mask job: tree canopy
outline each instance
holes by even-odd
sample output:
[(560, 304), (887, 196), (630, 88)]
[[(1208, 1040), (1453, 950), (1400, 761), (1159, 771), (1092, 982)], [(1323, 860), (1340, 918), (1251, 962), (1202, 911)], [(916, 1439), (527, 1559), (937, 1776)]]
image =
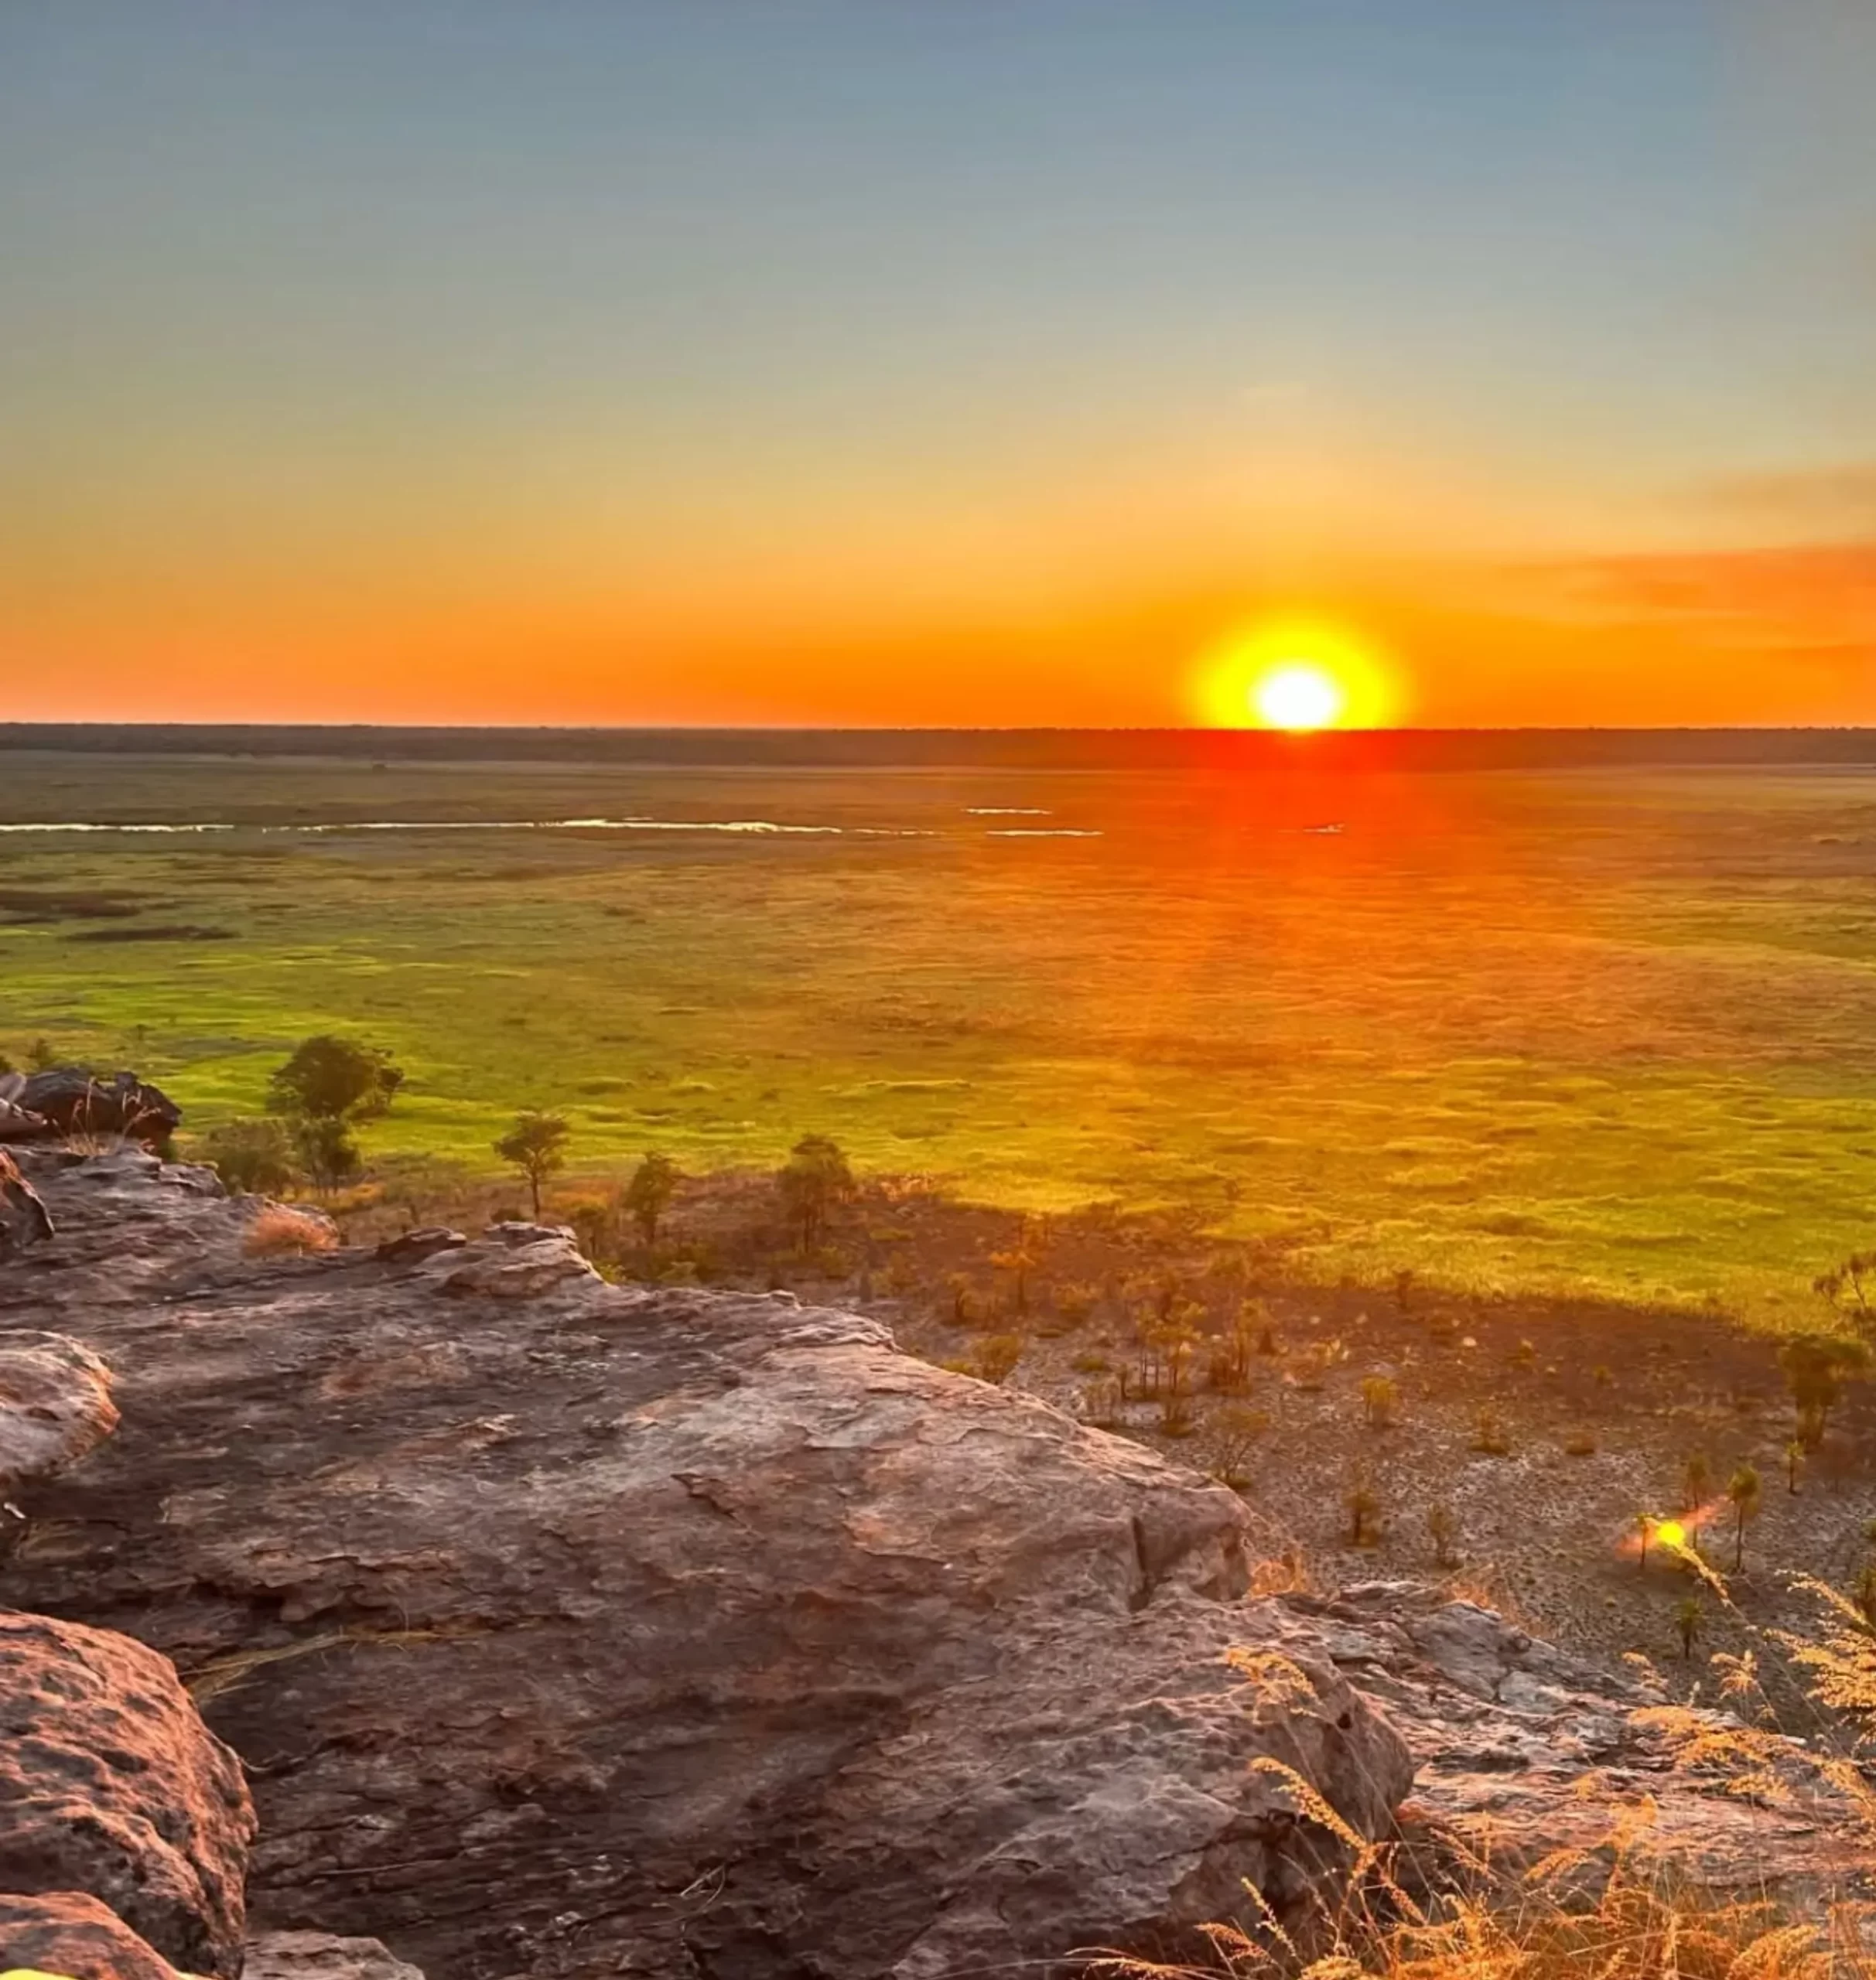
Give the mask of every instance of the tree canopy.
[(304, 1120), (339, 1121), (374, 1118), (388, 1110), (405, 1077), (383, 1050), (333, 1035), (323, 1034), (306, 1039), (274, 1075), (269, 1087), (272, 1102), (282, 1113)]

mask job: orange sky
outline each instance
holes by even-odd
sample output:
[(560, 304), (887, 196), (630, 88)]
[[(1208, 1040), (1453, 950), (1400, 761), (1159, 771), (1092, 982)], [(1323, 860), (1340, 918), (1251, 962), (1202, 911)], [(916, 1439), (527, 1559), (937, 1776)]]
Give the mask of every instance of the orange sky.
[(1221, 640), (1277, 616), (1314, 615), (1385, 657), (1399, 719), (1430, 725), (1876, 722), (1876, 17), (1831, 0), (1592, 0), (1553, 12), (1456, 0), (1082, 10), (1042, 0), (1004, 16), (805, 3), (783, 29), (719, 2), (541, 12), (415, 1), (361, 46), (355, 18), (110, 2), (0, 25), (1, 719), (1157, 725), (1203, 719), (1197, 676)]

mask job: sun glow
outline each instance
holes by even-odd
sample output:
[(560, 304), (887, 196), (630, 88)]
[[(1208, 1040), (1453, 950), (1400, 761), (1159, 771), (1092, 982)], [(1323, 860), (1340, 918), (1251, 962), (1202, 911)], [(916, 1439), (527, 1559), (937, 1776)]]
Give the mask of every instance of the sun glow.
[(1278, 667), (1257, 681), (1252, 691), (1252, 703), (1264, 725), (1293, 732), (1305, 732), (1334, 726), (1343, 709), (1346, 697), (1338, 682), (1320, 667), (1306, 664), (1294, 664)]
[(1258, 727), (1297, 733), (1331, 729), (1382, 727), (1397, 718), (1403, 694), (1397, 673), (1370, 644), (1344, 627), (1326, 620), (1290, 616), (1263, 621), (1232, 632), (1202, 654), (1193, 676), (1194, 700), (1201, 718), (1210, 727)]

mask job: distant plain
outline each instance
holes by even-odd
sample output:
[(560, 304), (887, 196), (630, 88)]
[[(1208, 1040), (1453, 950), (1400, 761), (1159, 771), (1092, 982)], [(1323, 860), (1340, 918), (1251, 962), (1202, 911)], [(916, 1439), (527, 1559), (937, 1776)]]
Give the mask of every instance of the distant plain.
[[(331, 1028), (383, 1044), (410, 1077), (367, 1150), (495, 1169), (490, 1144), (520, 1107), (563, 1111), (580, 1169), (618, 1172), (654, 1147), (696, 1172), (771, 1166), (804, 1132), (832, 1134), (868, 1172), (928, 1176), (960, 1197), (1017, 1208), (1184, 1209), (1221, 1234), (1269, 1240), (1299, 1279), (1382, 1281), (1403, 1268), (1452, 1288), (1724, 1309), (1774, 1327), (1813, 1316), (1812, 1278), (1876, 1234), (1876, 772), (1853, 768), (1328, 774), (1307, 746), (1255, 779), (1171, 771), (788, 770), (113, 758), (19, 752), (0, 760), (0, 824), (232, 825), (212, 832), (0, 832), (0, 1046), (17, 1058), (41, 1036), (63, 1054), (134, 1065), (176, 1094), (195, 1129), (262, 1108), (268, 1074), (302, 1036)], [(547, 831), (519, 821), (604, 819)]]

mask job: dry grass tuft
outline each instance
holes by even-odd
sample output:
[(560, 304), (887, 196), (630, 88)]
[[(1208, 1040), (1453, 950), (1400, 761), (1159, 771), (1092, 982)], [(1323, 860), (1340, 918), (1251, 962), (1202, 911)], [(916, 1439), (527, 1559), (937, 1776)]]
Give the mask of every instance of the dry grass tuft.
[(355, 1627), (326, 1631), (283, 1645), (235, 1651), (210, 1661), (185, 1676), (185, 1687), (198, 1705), (239, 1688), (255, 1672), (272, 1665), (347, 1647), (408, 1648), (484, 1633), (482, 1626), (463, 1623), (430, 1629), (370, 1630)]
[(243, 1237), (243, 1255), (252, 1258), (302, 1256), (334, 1249), (339, 1240), (330, 1222), (323, 1217), (283, 1206), (270, 1204), (257, 1214)]
[[(1307, 1927), (1279, 1922), (1260, 1893), (1246, 1886), (1242, 1921), (1203, 1927), (1206, 1951), (1193, 1965), (1168, 1965), (1112, 1953), (1092, 1958), (1086, 1969), (1111, 1980), (1876, 1980), (1876, 1903), (1841, 1892), (1813, 1917), (1793, 1919), (1767, 1901), (1727, 1900), (1711, 1891), (1688, 1888), (1659, 1850), (1653, 1802), (1625, 1797), (1600, 1777), (1585, 1774), (1582, 1794), (1603, 1807), (1608, 1832), (1598, 1847), (1564, 1849), (1511, 1876), (1451, 1838), (1456, 1883), (1424, 1908), (1396, 1880), (1390, 1845), (1366, 1842), (1308, 1784), (1280, 1760), (1252, 1762), (1283, 1793), (1297, 1817), (1339, 1845), (1346, 1871), (1326, 1881)], [(1847, 1821), (1876, 1849), (1876, 1792), (1857, 1763), (1858, 1734), (1876, 1723), (1876, 1629), (1858, 1603), (1821, 1582), (1799, 1581), (1819, 1605), (1820, 1622), (1806, 1637), (1768, 1634), (1764, 1647), (1784, 1652), (1826, 1714), (1817, 1736), (1799, 1749), (1750, 1720), (1766, 1703), (1755, 1649), (1712, 1658), (1720, 1696), (1735, 1709), (1717, 1719), (1672, 1704), (1641, 1709), (1632, 1717), (1668, 1746), (1673, 1764), (1768, 1808), (1794, 1811), (1810, 1824)], [(1231, 1653), (1232, 1667), (1281, 1702), (1300, 1702), (1297, 1680), (1280, 1658)], [(1499, 1606), (1488, 1582), (1454, 1591)], [(1710, 1572), (1701, 1578), (1731, 1605), (1725, 1585)]]

